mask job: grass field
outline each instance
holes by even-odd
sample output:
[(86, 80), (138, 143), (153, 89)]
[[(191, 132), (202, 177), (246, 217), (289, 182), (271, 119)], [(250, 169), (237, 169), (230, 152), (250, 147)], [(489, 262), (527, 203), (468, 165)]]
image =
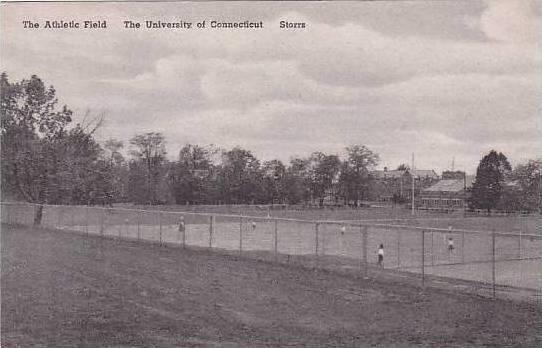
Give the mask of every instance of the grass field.
[(1, 279), (2, 300), (1, 329), (3, 347), (74, 347), (110, 346), (115, 347), (268, 347), (286, 346), (335, 347), (373, 346), (392, 347), (538, 347), (542, 345), (542, 309), (539, 305), (501, 300), (493, 300), (447, 290), (428, 288), (422, 292), (419, 287), (381, 277), (366, 279), (254, 260), (200, 250), (163, 247), (153, 244), (105, 239), (44, 229), (19, 228), (2, 224), (1, 243), (2, 258)]
[[(346, 209), (309, 209), (299, 210), (283, 209), (269, 210), (265, 207), (251, 206), (209, 206), (159, 205), (153, 206), (143, 205), (117, 204), (114, 208), (151, 211), (184, 212), (210, 214), (224, 214), (263, 217), (287, 218), (313, 221), (317, 220), (328, 221), (347, 221), (354, 222), (359, 221), (440, 228), (447, 228), (483, 231), (492, 231), (508, 233), (542, 234), (542, 215), (518, 216), (470, 216), (464, 217), (462, 212), (452, 212), (448, 213), (429, 211), (416, 211), (413, 217), (410, 210), (403, 207), (398, 207)], [(47, 206), (44, 211), (44, 219), (51, 224), (56, 222), (60, 217), (64, 224), (83, 225), (87, 219), (98, 222), (101, 211), (100, 207), (90, 207), (88, 217), (85, 206)], [(17, 209), (24, 220), (31, 221), (34, 207), (23, 203), (12, 205), (2, 205), (2, 209)], [(143, 215), (143, 223), (152, 224), (158, 224), (157, 215), (148, 213)], [(206, 218), (191, 216), (192, 222), (202, 222)]]
[[(490, 235), (465, 234), (465, 241), (461, 243), (462, 234), (425, 233), (425, 269), (427, 273), (449, 277), (486, 282), (491, 282), (492, 272), (492, 243)], [(363, 259), (364, 247), (359, 228), (349, 227), (342, 232), (339, 225), (319, 225), (317, 246), (315, 235), (315, 226), (311, 224), (278, 222), (277, 227), (277, 255), (304, 255), (320, 261), (319, 265), (324, 268), (327, 256), (335, 256), (334, 262), (339, 261), (347, 268), (357, 264)], [(255, 229), (248, 220), (241, 223), (215, 219), (211, 235), (209, 224), (187, 224), (185, 236), (185, 244), (190, 246), (209, 247), (231, 251), (265, 251), (267, 256), (272, 257), (275, 245), (274, 222), (264, 221), (257, 221)], [(518, 260), (518, 242), (516, 238), (498, 236), (496, 240), (496, 284), (520, 287), (542, 291), (542, 238), (532, 240), (525, 238), (522, 242), (522, 256), (525, 260)], [(422, 248), (420, 233), (415, 231), (372, 227), (367, 230), (367, 261), (371, 264), (376, 264), (376, 252), (379, 244), (384, 244), (386, 249), (384, 268), (401, 269), (413, 272), (420, 272)], [(174, 244), (182, 244), (182, 236), (177, 229), (177, 225), (164, 222), (160, 228), (156, 225), (108, 224), (103, 231), (105, 235), (135, 239), (139, 238)], [(65, 226), (64, 229), (72, 229), (96, 235), (100, 234), (100, 226)], [(455, 237), (459, 244), (452, 254), (447, 251), (446, 239), (449, 235)]]
[(265, 207), (237, 206), (202, 206), (164, 205), (151, 207), (142, 205), (120, 205), (118, 206), (133, 209), (152, 209), (170, 211), (181, 211), (226, 214), (257, 216), (266, 216), (297, 219), (312, 220), (355, 221), (363, 220), (364, 221), (371, 220), (375, 222), (380, 222), (440, 228), (447, 228), (451, 226), (455, 229), (463, 229), (485, 231), (490, 231), (494, 230), (498, 232), (536, 234), (542, 235), (542, 215), (518, 216), (469, 216), (465, 217), (462, 211), (450, 212), (444, 212), (416, 210), (413, 217), (407, 206), (349, 209), (345, 208), (307, 209), (300, 210), (284, 209), (275, 209), (269, 210)]

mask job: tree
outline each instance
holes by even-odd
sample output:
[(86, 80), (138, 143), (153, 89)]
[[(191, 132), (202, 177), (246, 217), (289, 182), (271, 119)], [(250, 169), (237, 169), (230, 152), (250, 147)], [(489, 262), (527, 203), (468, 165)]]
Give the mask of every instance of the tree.
[(54, 87), (46, 87), (39, 77), (34, 75), (17, 83), (10, 83), (5, 72), (0, 77), (1, 106), (0, 110), (2, 169), (2, 191), (12, 193), (28, 202), (38, 203), (33, 224), (40, 225), (43, 211), (43, 204), (69, 204), (85, 202), (88, 198), (92, 184), (92, 173), (96, 168), (100, 147), (94, 140), (92, 135), (102, 122), (75, 125), (75, 127), (69, 128), (72, 118), (72, 111), (65, 106), (59, 108)]
[(509, 202), (513, 203), (518, 208), (515, 210), (537, 211), (542, 212), (542, 159), (537, 160), (530, 160), (526, 163), (520, 164), (516, 166), (509, 176), (510, 183), (502, 196), (507, 200), (502, 202), (502, 206), (509, 210), (511, 210)]
[(256, 157), (249, 151), (236, 146), (232, 150), (224, 152), (222, 156), (222, 165), (217, 179), (217, 184), (221, 192), (222, 200), (228, 203), (238, 204), (245, 203), (251, 204), (259, 201), (262, 195), (262, 174), (260, 170), (260, 163)]
[(397, 168), (397, 170), (404, 171), (409, 171), (410, 169), (410, 168), (407, 164), (404, 163), (400, 164)]
[[(133, 164), (130, 168), (138, 172), (133, 174), (132, 179), (137, 176), (140, 176), (142, 170), (144, 172), (145, 182), (143, 188), (145, 195), (138, 194), (139, 199), (144, 198), (145, 203), (152, 204), (156, 204), (162, 200), (158, 193), (165, 175), (164, 170), (164, 165), (166, 152), (164, 136), (161, 133), (149, 132), (148, 133), (136, 135), (130, 140), (130, 144), (135, 148), (131, 152), (137, 163)], [(131, 189), (137, 190), (141, 190), (141, 186), (131, 186)], [(140, 184), (143, 182), (135, 180)]]
[(511, 167), (505, 155), (492, 150), (488, 154), (483, 157), (478, 166), (476, 174), (475, 182), (473, 183), (470, 200), (471, 207), (478, 209), (484, 209), (488, 211), (488, 213), (497, 206), (502, 195), (505, 179), (511, 170)]
[(129, 168), (124, 157), (121, 152), (124, 146), (123, 142), (112, 138), (105, 141), (103, 155), (101, 159), (103, 162), (104, 169), (108, 172), (109, 175), (104, 175), (103, 179), (110, 188), (108, 193), (105, 194), (106, 197), (110, 197), (111, 201), (118, 202), (126, 200), (128, 195), (128, 188)]
[(347, 156), (347, 160), (343, 162), (341, 169), (341, 174), (339, 180), (340, 191), (346, 203), (347, 202), (354, 201), (354, 205), (358, 206), (359, 202), (367, 196), (369, 182), (370, 180), (369, 171), (377, 165), (380, 157), (375, 153), (365, 146), (358, 145), (354, 145), (346, 148)]
[(215, 195), (214, 182), (213, 184), (214, 169), (212, 157), (217, 151), (213, 146), (202, 147), (204, 146), (187, 144), (180, 150), (178, 161), (172, 165), (172, 169), (169, 176), (169, 180), (174, 194), (175, 201), (179, 204), (183, 204), (187, 202), (196, 203), (209, 203), (213, 201)]
[(114, 164), (120, 164), (124, 162), (124, 158), (120, 151), (124, 146), (123, 142), (112, 138), (106, 141), (104, 145), (105, 150), (107, 150), (110, 163), (113, 165)]
[(310, 167), (309, 160), (300, 158), (291, 159), (288, 167), (286, 168), (283, 180), (284, 190), (284, 194), (286, 201), (290, 204), (297, 204), (301, 202), (307, 202), (310, 198), (311, 195), (310, 190), (310, 172), (309, 174)]
[(311, 198), (318, 200), (320, 206), (323, 206), (326, 195), (334, 199), (335, 197), (334, 187), (337, 176), (340, 170), (341, 161), (337, 155), (328, 155), (321, 152), (315, 152), (309, 157), (310, 169), (310, 178)]
[(286, 168), (283, 163), (279, 160), (273, 160), (264, 162), (262, 166), (263, 178), (263, 186), (265, 197), (262, 198), (268, 203), (284, 203), (286, 198), (284, 181), (286, 176)]
[(89, 131), (87, 126), (77, 124), (74, 128), (70, 129), (67, 133), (52, 151), (52, 156), (56, 157), (57, 170), (51, 178), (51, 182), (56, 184), (59, 189), (55, 190), (59, 195), (54, 199), (50, 199), (51, 202), (67, 204), (84, 204), (95, 203), (95, 197), (100, 195), (110, 197), (114, 188), (111, 180), (105, 180), (112, 175), (110, 168), (106, 164), (101, 157), (102, 151), (101, 147), (95, 140), (92, 135), (95, 129)]
[[(3, 182), (6, 186), (1, 191), (6, 192), (12, 192), (20, 198), (32, 203), (46, 203), (50, 201), (50, 196), (54, 194), (51, 183), (52, 173), (55, 169), (54, 147), (65, 132), (65, 128), (71, 120), (71, 112), (65, 107), (57, 112), (57, 101), (53, 87), (46, 88), (42, 81), (36, 76), (32, 76), (29, 80), (24, 80), (18, 83), (10, 83), (6, 73), (2, 73), (0, 78), (1, 104), (2, 166)], [(40, 224), (43, 206), (40, 205), (34, 219), (34, 224)]]

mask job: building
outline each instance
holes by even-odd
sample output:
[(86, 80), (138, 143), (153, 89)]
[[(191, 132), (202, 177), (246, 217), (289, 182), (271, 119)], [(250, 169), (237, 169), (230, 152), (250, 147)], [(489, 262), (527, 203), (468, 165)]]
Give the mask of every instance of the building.
[(442, 178), (443, 179), (422, 190), (417, 201), (417, 205), (419, 209), (452, 210), (456, 210), (465, 209), (467, 206), (468, 194), (469, 196), (468, 190), (472, 185), (475, 177), (466, 175), (464, 172), (443, 172)]
[(386, 167), (382, 170), (375, 170), (370, 173), (373, 180), (371, 187), (371, 198), (374, 200), (388, 202), (396, 202), (407, 201), (411, 199), (412, 187), (412, 176), (415, 179), (414, 186), (415, 197), (420, 191), (438, 181), (440, 176), (433, 170), (416, 170), (411, 171), (407, 169), (405, 170), (388, 170)]

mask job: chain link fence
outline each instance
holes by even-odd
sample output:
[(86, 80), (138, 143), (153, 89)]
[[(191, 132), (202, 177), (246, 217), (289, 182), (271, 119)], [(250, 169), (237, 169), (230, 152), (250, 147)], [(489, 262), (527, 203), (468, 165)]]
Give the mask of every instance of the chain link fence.
[[(542, 235), (533, 234), (434, 228), (421, 226), (381, 224), (372, 222), (344, 222), (322, 221), (227, 214), (96, 207), (92, 206), (65, 206), (43, 205), (41, 227), (110, 238), (143, 241), (182, 247), (218, 249), (223, 252), (252, 258), (356, 274), (368, 277), (399, 276), (408, 281), (416, 283), (447, 286), (468, 289), (485, 296), (525, 292), (530, 297), (542, 302)], [(39, 207), (35, 204), (2, 202), (1, 207), (1, 223), (32, 226)], [(384, 255), (383, 262), (379, 263), (377, 253), (382, 245)]]

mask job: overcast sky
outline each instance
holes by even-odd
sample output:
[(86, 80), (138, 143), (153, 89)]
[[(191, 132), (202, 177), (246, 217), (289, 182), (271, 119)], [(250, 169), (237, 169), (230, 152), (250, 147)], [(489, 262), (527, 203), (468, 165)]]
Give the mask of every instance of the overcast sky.
[[(1, 69), (7, 71), (11, 80), (19, 80), (35, 74), (56, 88), (59, 98), (80, 116), (88, 109), (95, 114), (103, 113), (107, 120), (97, 136), (102, 140), (112, 137), (127, 141), (135, 134), (150, 131), (163, 132), (167, 139), (168, 152), (173, 159), (184, 143), (213, 144), (227, 148), (237, 145), (250, 149), (262, 160), (277, 158), (287, 161), (294, 155), (305, 156), (314, 151), (337, 153), (350, 144), (364, 144), (381, 155), (381, 166), (394, 167), (415, 155), (417, 169), (448, 170), (454, 157), (456, 168), (474, 172), (480, 158), (491, 149), (502, 151), (516, 164), (531, 158), (542, 158), (542, 1), (505, 0), (501, 1), (424, 1), (233, 3), (30, 3), (1, 5)], [(264, 22), (264, 30), (131, 30), (123, 28), (122, 21), (127, 19), (172, 21), (249, 20)], [(108, 30), (23, 30), (22, 20), (56, 20), (108, 19)], [(279, 20), (307, 22), (305, 30), (279, 30)]]

